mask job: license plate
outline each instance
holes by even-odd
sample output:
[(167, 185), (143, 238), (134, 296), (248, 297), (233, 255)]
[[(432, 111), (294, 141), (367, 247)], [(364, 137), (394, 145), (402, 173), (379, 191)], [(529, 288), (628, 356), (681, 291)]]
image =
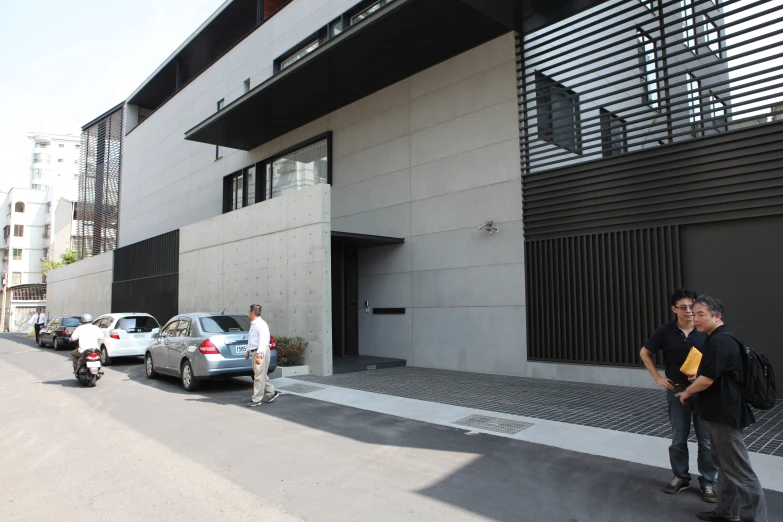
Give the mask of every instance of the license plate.
[(137, 334), (132, 337), (136, 338), (145, 338), (145, 335), (143, 334)]
[(247, 349), (247, 346), (245, 345), (241, 346), (236, 346), (235, 349), (237, 354), (242, 354), (246, 353)]
[(87, 362), (86, 365), (87, 368), (100, 368), (101, 364), (102, 363), (95, 361), (97, 362)]

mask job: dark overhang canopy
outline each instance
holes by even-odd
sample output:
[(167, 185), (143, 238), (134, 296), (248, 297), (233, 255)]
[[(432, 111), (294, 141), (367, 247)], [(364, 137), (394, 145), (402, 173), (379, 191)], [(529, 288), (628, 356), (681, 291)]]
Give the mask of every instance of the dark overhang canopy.
[(333, 243), (343, 243), (356, 245), (361, 248), (366, 248), (399, 244), (404, 244), (404, 238), (371, 235), (351, 233), (346, 232), (332, 231), (331, 235)]
[(539, 0), (395, 0), (374, 15), (347, 30), (186, 132), (185, 139), (243, 150), (249, 150), (393, 84), (517, 28), (531, 31), (598, 3), (603, 0), (565, 0), (560, 2)]

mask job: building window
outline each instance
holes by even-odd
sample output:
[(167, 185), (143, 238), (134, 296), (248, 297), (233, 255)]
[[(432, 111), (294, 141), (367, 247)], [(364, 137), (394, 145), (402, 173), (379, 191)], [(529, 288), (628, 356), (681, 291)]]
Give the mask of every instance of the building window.
[(79, 149), (81, 147), (80, 144), (75, 144), (75, 148)]
[(317, 49), (320, 45), (320, 40), (316, 39), (309, 42), (302, 47), (286, 58), (280, 61), (279, 69), (282, 70), (292, 65), (310, 53)]
[(351, 17), (351, 25), (355, 24), (365, 19), (370, 16), (374, 13), (378, 11), (382, 7), (387, 4), (393, 0), (380, 0), (375, 2), (368, 7)]
[(720, 99), (717, 95), (711, 94), (709, 96), (709, 109), (711, 121), (714, 126), (716, 131), (721, 132), (728, 130), (727, 123), (728, 123), (727, 114), (727, 107), (725, 102)]
[(34, 153), (33, 156), (33, 162), (36, 163), (40, 163), (49, 164), (50, 162), (50, 157), (48, 154), (38, 153)]
[(65, 145), (61, 143), (62, 144), (57, 145), (60, 147), (58, 148), (64, 148), (65, 146)]
[(20, 213), (24, 213), (25, 211), (25, 204), (22, 202), (17, 202), (15, 205), (14, 210), (15, 212)]
[(625, 153), (627, 152), (627, 139), (626, 122), (614, 114), (604, 109), (600, 109), (601, 140), (603, 157), (609, 157)]
[(343, 21), (342, 17), (330, 23), (329, 28), (329, 37), (331, 38), (336, 36), (340, 34), (343, 30)]
[(681, 0), (680, 4), (682, 11), (682, 17), (681, 24), (683, 32), (682, 35), (684, 39), (683, 43), (693, 51), (696, 52), (695, 13), (694, 15), (693, 0)]
[(22, 277), (22, 273), (20, 272), (12, 272), (12, 285), (20, 285), (21, 283)]
[(268, 193), (274, 198), (287, 193), (315, 185), (329, 182), (328, 168), (328, 146), (327, 139), (323, 139), (312, 144), (280, 156), (267, 164), (267, 179), (269, 183)]
[(47, 174), (47, 171), (43, 169), (39, 169), (35, 168), (37, 169), (32, 169), (32, 176), (34, 180), (38, 180), (42, 178), (43, 176)]
[(33, 190), (40, 190), (45, 191), (49, 189), (48, 185), (38, 184), (33, 184), (32, 187)]
[(576, 153), (581, 153), (581, 145), (579, 111), (579, 100), (577, 95), (543, 74), (536, 73), (537, 120), (539, 137), (544, 140)]
[(50, 236), (50, 226), (48, 223), (46, 226), (45, 224), (43, 236), (45, 238), (49, 238)]
[(14, 225), (14, 237), (23, 237), (24, 235), (24, 225)]
[(48, 215), (51, 211), (51, 202), (47, 202), (46, 205), (46, 212)]
[[(223, 147), (219, 145), (216, 145), (215, 156), (215, 162), (223, 157)], [(217, 102), (216, 107), (217, 105), (217, 112), (219, 112), (224, 108), (225, 104), (225, 103), (224, 99), (222, 99)]]
[(249, 92), (250, 88), (251, 79), (249, 78), (247, 78), (244, 82), (244, 93), (245, 93)]
[(60, 158), (62, 159), (58, 159), (58, 163), (63, 163), (64, 161), (64, 159)]
[(716, 55), (718, 59), (721, 59), (721, 44), (719, 28), (711, 18), (705, 14), (704, 19), (703, 29), (705, 41), (708, 49)]
[(657, 7), (656, 2), (656, 0), (641, 0), (642, 4), (651, 11), (653, 11), (654, 12)]
[(18, 249), (14, 248), (13, 250), (12, 248), (12, 256), (13, 260), (17, 261), (21, 261), (22, 259), (22, 249)]
[(228, 185), (228, 201), (227, 208), (223, 209), (226, 211), (231, 211), (243, 208), (245, 200), (244, 193), (244, 177), (243, 172), (239, 172), (226, 177), (225, 183)]
[(48, 259), (49, 249), (47, 248), (43, 248), (43, 254), (42, 256), (44, 259)]
[(686, 73), (687, 85), (686, 83), (687, 91), (688, 109), (690, 122), (693, 136), (697, 136), (701, 135), (702, 127), (701, 96), (701, 85), (699, 80), (690, 73)]
[(48, 148), (50, 145), (50, 143), (46, 142), (36, 142), (35, 145), (36, 147), (41, 148)]
[(641, 29), (637, 29), (637, 34), (639, 61), (639, 65), (641, 72), (641, 80), (643, 88), (643, 102), (654, 109), (659, 109), (659, 80), (657, 68), (657, 58), (656, 41), (648, 34)]

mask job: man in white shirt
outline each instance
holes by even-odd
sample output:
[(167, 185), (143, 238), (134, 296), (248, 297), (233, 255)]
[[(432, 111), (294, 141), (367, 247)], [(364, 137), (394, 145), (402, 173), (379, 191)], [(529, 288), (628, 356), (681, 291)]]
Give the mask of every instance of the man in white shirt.
[(248, 338), (248, 347), (245, 355), (246, 359), (253, 357), (252, 364), (254, 375), (254, 391), (251, 402), (246, 406), (251, 407), (260, 406), (265, 395), (268, 403), (273, 402), (279, 395), (267, 375), (271, 356), (270, 347), (270, 331), (268, 325), (261, 317), (262, 306), (255, 304), (250, 306), (248, 314), (251, 322)]
[(46, 324), (47, 320), (47, 316), (43, 313), (41, 308), (38, 308), (36, 314), (32, 317), (31, 322), (34, 324), (36, 343), (39, 343), (40, 331)]
[(102, 330), (98, 327), (92, 324), (93, 317), (89, 314), (83, 314), (80, 319), (82, 324), (74, 330), (71, 336), (71, 341), (78, 341), (78, 347), (71, 352), (73, 363), (74, 371), (76, 370), (76, 366), (81, 354), (89, 349), (98, 349), (102, 340), (104, 335)]

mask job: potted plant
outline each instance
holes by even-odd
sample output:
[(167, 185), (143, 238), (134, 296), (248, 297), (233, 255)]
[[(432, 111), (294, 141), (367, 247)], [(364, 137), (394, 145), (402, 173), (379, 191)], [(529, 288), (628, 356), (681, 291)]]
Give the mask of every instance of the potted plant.
[(309, 374), (309, 367), (304, 364), (304, 353), (309, 341), (301, 337), (289, 337), (282, 336), (275, 337), (278, 360), (278, 367), (271, 375), (272, 378), (283, 377), (289, 377), (299, 375), (305, 375)]

